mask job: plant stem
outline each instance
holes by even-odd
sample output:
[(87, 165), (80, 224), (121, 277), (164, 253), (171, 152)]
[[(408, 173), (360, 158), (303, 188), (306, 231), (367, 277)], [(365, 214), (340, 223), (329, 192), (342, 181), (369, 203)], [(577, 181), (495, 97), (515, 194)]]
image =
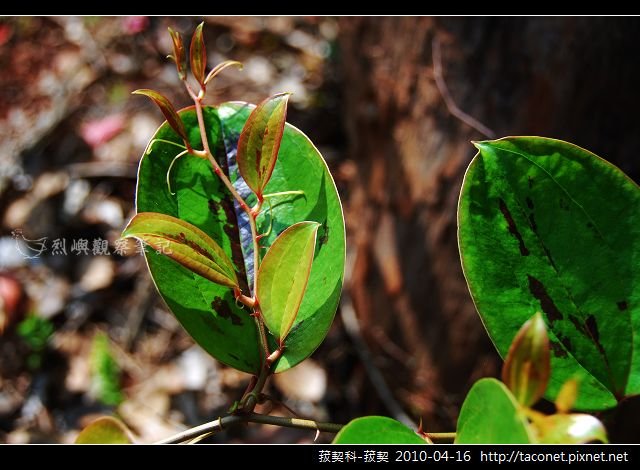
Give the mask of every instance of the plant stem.
[(317, 422), (312, 420), (264, 415), (252, 413), (237, 415), (229, 415), (184, 431), (164, 439), (156, 442), (155, 444), (171, 444), (178, 443), (190, 440), (205, 434), (211, 434), (221, 430), (228, 426), (239, 423), (248, 422), (286, 427), (336, 433), (344, 426), (341, 424)]
[(245, 416), (235, 415), (228, 415), (207, 423), (191, 428), (159, 441), (155, 442), (155, 444), (169, 444), (178, 443), (192, 439), (204, 434), (206, 434), (222, 430), (229, 425), (246, 421)]
[[(254, 213), (237, 191), (214, 157), (210, 149), (203, 116), (202, 101), (204, 94), (204, 88), (197, 96), (185, 80), (184, 84), (190, 96), (194, 101), (199, 128), (203, 147), (203, 151), (210, 162), (215, 172), (247, 215), (249, 220), (253, 244), (253, 257), (254, 279), (252, 296), (256, 300), (257, 282), (257, 275), (259, 264), (259, 246), (256, 222), (257, 214)], [(261, 348), (265, 353), (265, 363), (269, 353), (263, 322), (259, 310), (259, 306), (254, 302), (255, 317), (261, 344)], [(251, 304), (245, 299), (240, 299), (246, 305)]]
[(247, 421), (256, 423), (274, 425), (284, 427), (315, 430), (332, 433), (336, 433), (340, 431), (344, 425), (340, 424), (319, 422), (311, 420), (296, 418), (281, 417), (277, 416), (263, 415), (255, 413), (252, 413), (247, 416)]
[(425, 435), (434, 440), (455, 440), (456, 436), (456, 432), (444, 432), (436, 433), (426, 432)]

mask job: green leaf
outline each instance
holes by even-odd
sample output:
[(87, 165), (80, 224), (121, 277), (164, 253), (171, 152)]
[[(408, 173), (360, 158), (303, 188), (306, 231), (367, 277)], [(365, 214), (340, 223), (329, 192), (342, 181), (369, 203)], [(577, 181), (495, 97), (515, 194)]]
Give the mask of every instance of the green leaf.
[(268, 98), (261, 103), (254, 109), (246, 122), (239, 139), (237, 146), (237, 160), (240, 173), (247, 184), (256, 195), (261, 199), (265, 188), (271, 176), (276, 163), (284, 130), (289, 93), (281, 93)]
[(599, 441), (604, 443), (608, 443), (606, 431), (603, 425), (598, 419), (593, 416), (585, 414), (556, 414), (534, 421), (536, 429), (538, 433), (538, 442), (544, 444), (578, 444)]
[(160, 93), (149, 89), (140, 89), (132, 92), (135, 95), (141, 95), (149, 97), (160, 109), (166, 120), (174, 131), (185, 141), (188, 140), (184, 124), (178, 115), (173, 106), (167, 98)]
[(480, 380), (473, 385), (462, 406), (458, 421), (455, 443), (464, 444), (517, 444), (534, 442), (526, 417), (514, 397), (506, 386), (498, 380), (491, 378), (486, 378)]
[(403, 424), (391, 418), (379, 416), (368, 416), (355, 419), (344, 426), (334, 439), (333, 444), (426, 444), (426, 441), (412, 430)]
[[(272, 199), (272, 211), (266, 210), (258, 217), (258, 231), (265, 235), (259, 242), (269, 248), (279, 233), (297, 222), (312, 221), (320, 223), (317, 246), (309, 282), (313, 287), (306, 291), (298, 313), (287, 339), (287, 347), (275, 367), (278, 372), (286, 370), (308, 357), (323, 340), (330, 326), (337, 308), (343, 280), (345, 248), (344, 223), (340, 201), (333, 180), (321, 155), (305, 135), (293, 126), (286, 125), (276, 166), (266, 189), (267, 193), (298, 192)], [(136, 203), (138, 212), (158, 212), (179, 218), (197, 227), (216, 240), (232, 262), (242, 291), (249, 294), (252, 276), (252, 243), (246, 243), (248, 227), (245, 213), (236, 206), (231, 196), (206, 160), (188, 154), (177, 160), (172, 171), (172, 188), (176, 194), (171, 195), (166, 183), (167, 170), (173, 159), (182, 150), (175, 145), (156, 140), (140, 163)], [(169, 307), (196, 342), (215, 358), (232, 367), (250, 373), (258, 373), (261, 367), (258, 335), (248, 310), (237, 304), (230, 289), (207, 280), (153, 250), (148, 250), (145, 254), (156, 286)], [(204, 107), (203, 111), (209, 143), (222, 168), (229, 173), (232, 182), (251, 205), (256, 199), (240, 177), (235, 160), (237, 140), (253, 107), (245, 103), (227, 103), (217, 107)], [(193, 147), (201, 145), (195, 111), (191, 108), (180, 112)], [(180, 143), (165, 122), (151, 138)]]
[(175, 217), (159, 213), (143, 212), (136, 215), (130, 222), (123, 232), (123, 237), (135, 237), (149, 245), (158, 252), (167, 256), (193, 272), (215, 283), (232, 288), (238, 288), (238, 282), (234, 267), (230, 259), (218, 244), (204, 232), (195, 226)]
[(121, 421), (111, 417), (102, 417), (95, 420), (82, 430), (76, 439), (75, 444), (132, 444), (133, 440), (131, 439), (129, 430)]
[(316, 222), (300, 222), (293, 225), (280, 234), (271, 246), (262, 261), (257, 278), (257, 298), (265, 324), (281, 345), (289, 332), (298, 313), (307, 285), (311, 270), (315, 248), (317, 232), (320, 224)]
[(194, 77), (200, 84), (203, 88), (204, 86), (206, 63), (206, 51), (203, 38), (203, 30), (204, 22), (201, 22), (196, 28), (193, 34), (190, 49), (190, 58), (191, 70)]
[(543, 396), (547, 386), (550, 374), (550, 353), (548, 336), (542, 315), (538, 312), (522, 326), (512, 343), (503, 367), (502, 376), (503, 381), (511, 391), (519, 403), (525, 406), (531, 406)]
[(461, 192), (458, 215), (460, 252), (465, 276), (478, 311), (498, 351), (504, 356), (521, 324), (537, 311), (542, 311), (547, 325), (551, 349), (551, 377), (546, 396), (553, 400), (564, 381), (575, 376), (582, 381), (575, 408), (597, 410), (611, 407), (624, 397), (640, 393), (640, 282), (640, 189), (617, 168), (589, 152), (566, 142), (535, 137), (516, 137), (475, 144), (480, 151), (468, 168)]

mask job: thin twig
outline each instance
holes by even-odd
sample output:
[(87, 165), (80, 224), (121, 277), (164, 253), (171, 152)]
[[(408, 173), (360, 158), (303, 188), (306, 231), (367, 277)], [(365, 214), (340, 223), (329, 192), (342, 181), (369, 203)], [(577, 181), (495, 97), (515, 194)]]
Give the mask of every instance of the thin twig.
[(178, 443), (193, 439), (201, 435), (214, 432), (219, 431), (230, 425), (247, 421), (245, 416), (228, 415), (207, 423), (191, 428), (154, 443), (157, 444), (171, 444)]
[(234, 424), (248, 422), (300, 429), (304, 429), (334, 433), (339, 432), (344, 425), (340, 424), (319, 422), (311, 420), (303, 419), (264, 415), (253, 413), (242, 415), (229, 415), (184, 431), (157, 442), (154, 444), (173, 444), (192, 440), (206, 434), (212, 434)]
[(264, 415), (252, 413), (247, 416), (247, 422), (259, 423), (284, 427), (303, 429), (315, 430), (323, 432), (338, 433), (344, 426), (342, 424), (319, 422), (313, 420)]
[(425, 435), (430, 438), (434, 440), (451, 440), (451, 441), (455, 440), (456, 436), (456, 432), (441, 432), (437, 433), (425, 432)]
[(461, 121), (473, 128), (488, 138), (493, 139), (495, 135), (494, 131), (489, 128), (476, 119), (466, 113), (459, 108), (453, 99), (449, 91), (443, 76), (440, 43), (437, 37), (434, 37), (432, 44), (432, 53), (433, 71), (436, 85), (444, 101), (446, 106), (450, 113)]

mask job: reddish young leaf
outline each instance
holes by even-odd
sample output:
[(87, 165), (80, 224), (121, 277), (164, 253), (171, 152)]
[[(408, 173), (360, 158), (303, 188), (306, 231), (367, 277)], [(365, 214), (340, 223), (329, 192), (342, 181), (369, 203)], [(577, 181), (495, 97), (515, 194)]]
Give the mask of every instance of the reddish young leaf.
[(214, 78), (221, 72), (225, 69), (230, 66), (237, 66), (241, 71), (244, 65), (240, 62), (232, 60), (228, 60), (219, 64), (212, 69), (208, 74), (204, 82), (206, 84)]
[(510, 348), (502, 370), (502, 380), (513, 393), (519, 403), (525, 406), (530, 406), (542, 397), (546, 389), (550, 374), (550, 352), (549, 341), (544, 321), (542, 315), (538, 312), (522, 326), (513, 341)]
[(139, 239), (152, 247), (158, 252), (166, 255), (193, 272), (216, 283), (232, 288), (238, 288), (238, 282), (234, 267), (230, 259), (218, 244), (200, 229), (180, 219), (160, 213), (143, 212), (136, 215), (130, 222), (123, 232), (123, 238), (134, 237)]
[(170, 27), (169, 26), (168, 30), (171, 36), (173, 43), (173, 54), (168, 56), (169, 58), (173, 59), (176, 64), (177, 71), (181, 80), (185, 80), (186, 76), (186, 55), (182, 38), (181, 34)]
[(132, 92), (132, 94), (144, 95), (153, 100), (160, 109), (168, 123), (177, 134), (186, 142), (188, 142), (188, 140), (184, 124), (178, 115), (173, 106), (167, 98), (160, 93), (149, 89), (140, 89)]
[(203, 38), (203, 28), (204, 22), (198, 25), (192, 37), (190, 52), (191, 71), (197, 81), (204, 87), (205, 81), (206, 57), (206, 51)]
[(261, 103), (253, 110), (244, 126), (238, 142), (237, 151), (237, 160), (240, 173), (247, 184), (261, 201), (266, 186), (270, 178), (276, 163), (277, 157), (284, 131), (284, 127), (286, 119), (287, 105), (290, 93), (281, 93), (268, 98)]

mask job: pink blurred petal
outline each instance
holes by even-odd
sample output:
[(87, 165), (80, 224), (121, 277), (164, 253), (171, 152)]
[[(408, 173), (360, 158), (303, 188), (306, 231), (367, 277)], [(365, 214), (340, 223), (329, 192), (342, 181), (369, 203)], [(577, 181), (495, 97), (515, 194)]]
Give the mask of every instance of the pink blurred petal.
[(124, 129), (125, 119), (123, 115), (119, 114), (115, 114), (107, 117), (86, 122), (82, 126), (80, 132), (83, 139), (93, 148), (95, 148), (107, 142), (117, 135)]
[(131, 35), (139, 33), (147, 29), (149, 25), (149, 18), (146, 16), (129, 16), (123, 18), (122, 25), (123, 32)]

